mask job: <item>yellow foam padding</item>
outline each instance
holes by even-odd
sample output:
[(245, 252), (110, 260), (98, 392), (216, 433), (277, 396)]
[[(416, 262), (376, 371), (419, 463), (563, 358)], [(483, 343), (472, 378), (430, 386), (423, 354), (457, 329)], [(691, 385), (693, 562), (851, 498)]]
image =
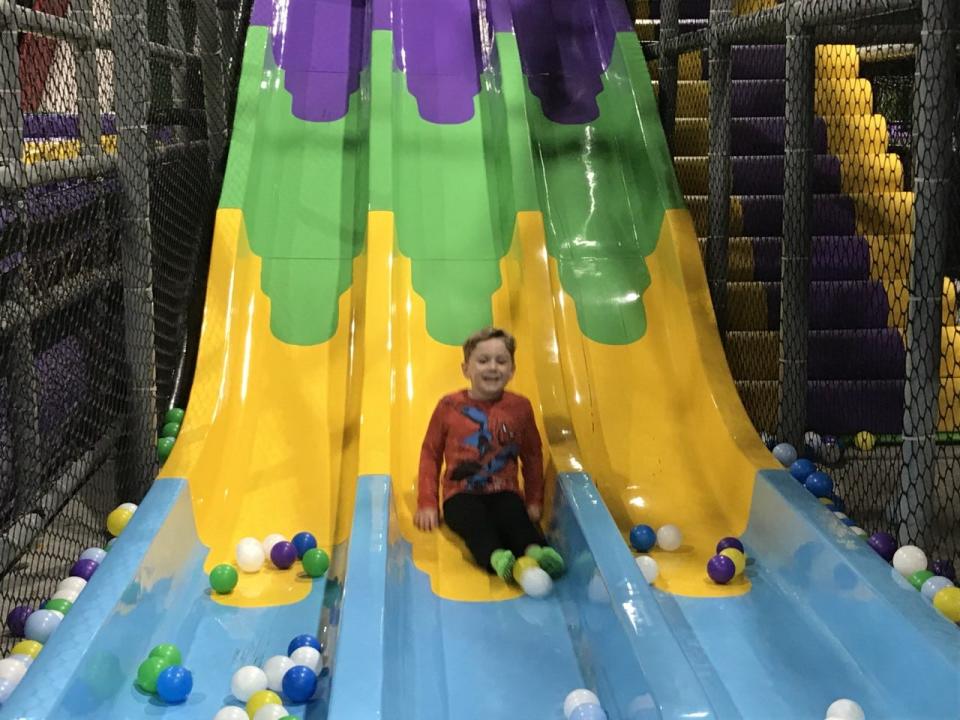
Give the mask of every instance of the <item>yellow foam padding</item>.
[(631, 16), (638, 19), (650, 19), (651, 15), (651, 6), (649, 0), (633, 0), (630, 3)]
[[(754, 280), (754, 264), (753, 245), (749, 238), (730, 237), (728, 247), (728, 281), (749, 281)], [(740, 377), (738, 373), (734, 373), (734, 377)]]
[(687, 156), (699, 156), (708, 155), (709, 149), (708, 120), (703, 118), (678, 118), (675, 126), (674, 141), (677, 154)]
[[(677, 81), (677, 118), (707, 118), (709, 105), (709, 85), (707, 81), (699, 80), (695, 81)], [(654, 81), (652, 85), (655, 96), (659, 99), (659, 82)]]
[(817, 78), (832, 78), (836, 79), (847, 78), (851, 79), (859, 77), (859, 56), (855, 45), (818, 45), (815, 50), (815, 70)]
[(659, 80), (659, 62), (657, 59), (647, 60), (647, 65), (648, 73), (650, 77), (651, 81), (658, 82)]
[(778, 4), (778, 0), (734, 0), (732, 11), (734, 15), (745, 15), (753, 13), (773, 7)]
[(657, 40), (658, 34), (658, 25), (655, 21), (647, 19), (636, 19), (634, 22), (635, 33), (640, 41), (652, 42)]
[(777, 380), (779, 371), (779, 332), (765, 330), (763, 331), (729, 333), (726, 338), (728, 357), (734, 377), (740, 380), (762, 380), (773, 381)]
[(897, 154), (890, 153), (876, 154), (857, 153), (839, 155), (841, 170), (841, 190), (847, 194), (896, 192), (902, 190), (904, 176), (902, 162)]
[(701, 51), (696, 51), (680, 54), (678, 61), (678, 81), (697, 81), (702, 80), (703, 74), (703, 64)]
[(778, 380), (751, 381), (737, 381), (736, 386), (741, 397), (746, 407), (750, 408), (750, 417), (755, 427), (775, 427), (778, 421), (779, 403), (778, 397), (780, 384)]
[(871, 259), (871, 279), (880, 281), (886, 284), (897, 278), (903, 279), (908, 277), (912, 251), (912, 236), (908, 234), (896, 235), (867, 235), (866, 239), (869, 247)]
[(709, 162), (707, 157), (674, 156), (674, 164), (678, 182), (684, 195), (704, 195), (708, 194), (709, 176)]
[(817, 78), (814, 101), (816, 114), (823, 116), (842, 115), (864, 116), (871, 115), (873, 106), (872, 87), (869, 81), (861, 78)]
[(960, 376), (960, 333), (955, 325), (942, 328), (941, 335), (941, 350), (940, 373), (940, 377), (951, 377)]
[[(22, 158), (24, 163), (31, 164), (47, 161), (64, 160), (78, 158), (81, 152), (81, 142), (78, 138), (69, 140), (33, 140), (25, 141), (23, 145)], [(101, 149), (108, 154), (115, 154), (117, 147), (117, 135), (101, 135), (100, 140)]]
[[(910, 295), (908, 281), (902, 278), (895, 278), (890, 283), (885, 285), (889, 305), (888, 322), (889, 327), (906, 328), (907, 324), (909, 300)], [(957, 289), (955, 283), (949, 278), (944, 278), (942, 284), (941, 323), (944, 327), (957, 326)]]
[[(161, 477), (182, 477), (188, 481), (199, 538), (210, 550), (203, 567), (208, 571), (218, 563), (235, 561), (236, 542), (247, 535), (260, 539), (275, 531), (290, 537), (303, 529), (312, 532), (326, 551), (347, 538), (357, 473), (357, 435), (362, 369), (353, 351), (353, 328), (359, 323), (353, 287), (340, 296), (338, 329), (329, 341), (315, 346), (294, 346), (279, 341), (270, 330), (270, 299), (261, 291), (261, 259), (249, 248), (241, 210), (220, 209), (217, 213), (197, 367), (186, 417), (172, 454), (161, 470)], [(268, 566), (256, 574), (241, 573), (239, 585), (230, 595), (213, 595), (214, 601), (233, 606), (256, 607), (296, 602), (308, 594), (313, 582), (294, 570), (280, 571)], [(354, 276), (362, 282), (364, 259), (354, 262)]]
[(960, 377), (955, 377), (941, 378), (941, 386), (938, 399), (940, 417), (938, 424), (938, 432), (954, 432), (960, 429)]
[(912, 231), (912, 220), (914, 201), (913, 193), (905, 191), (894, 192), (857, 194), (852, 195), (856, 209), (856, 222), (858, 234), (866, 235), (896, 235), (907, 234)]
[(835, 155), (855, 154), (860, 155), (875, 155), (885, 153), (888, 147), (888, 135), (886, 119), (881, 114), (873, 115), (829, 115), (824, 117), (827, 131), (828, 150)]
[(758, 282), (730, 282), (727, 286), (727, 329), (734, 331), (759, 331), (768, 329), (768, 313), (767, 292), (763, 284)]
[[(708, 197), (704, 195), (691, 195), (684, 198), (693, 220), (696, 233), (698, 237), (706, 237), (709, 230)], [(739, 196), (730, 196), (730, 211), (729, 236), (734, 237), (743, 235), (743, 210), (741, 201)]]

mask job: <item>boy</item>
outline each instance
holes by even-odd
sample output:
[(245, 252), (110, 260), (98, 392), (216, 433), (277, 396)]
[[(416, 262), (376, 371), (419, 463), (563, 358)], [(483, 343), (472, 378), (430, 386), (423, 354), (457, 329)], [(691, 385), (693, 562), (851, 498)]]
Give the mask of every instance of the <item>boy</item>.
[[(422, 447), (419, 472), (418, 507), (414, 521), (419, 530), (430, 531), (439, 526), (438, 487), (442, 489), (444, 522), (465, 541), (477, 564), (509, 582), (517, 556), (528, 555), (554, 578), (565, 570), (561, 556), (547, 545), (537, 524), (542, 514), (543, 476), (541, 441), (529, 399), (504, 390), (514, 373), (515, 338), (500, 328), (486, 328), (470, 336), (463, 345), (462, 373), (470, 382), (470, 388), (443, 397), (432, 415)], [(524, 479), (523, 495), (518, 484), (518, 459), (522, 464)], [(441, 481), (440, 469), (446, 465)]]

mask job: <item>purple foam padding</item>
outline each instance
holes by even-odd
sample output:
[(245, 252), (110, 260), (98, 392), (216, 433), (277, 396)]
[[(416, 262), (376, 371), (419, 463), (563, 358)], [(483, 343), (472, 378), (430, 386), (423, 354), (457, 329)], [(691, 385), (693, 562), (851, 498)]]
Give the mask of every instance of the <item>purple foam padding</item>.
[[(781, 117), (772, 118), (762, 117), (750, 117), (748, 118), (732, 118), (731, 123), (731, 152), (735, 155), (784, 155), (785, 118)], [(827, 153), (827, 139), (826, 124), (822, 118), (815, 116), (813, 145), (814, 153), (823, 154)]]
[(905, 370), (905, 349), (901, 333), (895, 328), (876, 328), (878, 329), (854, 330), (818, 331), (810, 333), (808, 349), (808, 377), (812, 380), (848, 380), (903, 379)]
[(785, 45), (740, 45), (731, 47), (731, 79), (736, 80), (765, 79), (783, 79), (785, 75)]
[[(831, 282), (816, 281), (809, 284), (808, 302), (809, 329), (814, 330), (884, 328), (888, 326), (889, 306), (885, 290), (878, 280)], [(781, 287), (779, 282), (763, 283), (767, 298), (768, 322), (767, 329), (775, 330), (780, 328)]]
[[(779, 194), (784, 191), (784, 159), (782, 155), (757, 155), (755, 156), (737, 156), (732, 158), (733, 194), (744, 195)], [(839, 193), (841, 188), (840, 162), (836, 156), (825, 154), (813, 156), (812, 175), (813, 191), (817, 193)]]
[(731, 85), (731, 117), (783, 117), (785, 110), (785, 80), (732, 80)]
[(894, 434), (902, 432), (904, 380), (873, 380), (869, 381), (816, 381), (808, 383), (807, 396), (807, 426), (824, 429), (834, 434), (853, 434), (868, 427), (874, 433)]
[[(863, 236), (816, 236), (811, 239), (810, 258), (810, 279), (814, 281), (837, 280), (863, 280), (869, 278), (870, 262), (869, 248)], [(781, 274), (780, 266), (782, 243), (782, 237), (758, 237), (751, 239), (753, 258), (753, 280), (762, 281), (779, 281)]]
[[(77, 116), (60, 113), (30, 113), (24, 115), (23, 120), (24, 138), (29, 139), (74, 138), (79, 137), (79, 124)], [(116, 120), (112, 114), (102, 114), (101, 119), (101, 134), (116, 134)]]
[[(848, 196), (840, 194), (822, 194), (814, 196), (814, 207), (812, 221), (812, 231), (814, 235), (851, 235), (856, 233), (855, 211), (852, 199)], [(743, 210), (743, 235), (753, 237), (772, 236), (781, 235), (783, 228), (783, 200), (781, 195), (763, 195), (761, 196), (742, 196), (740, 200)]]

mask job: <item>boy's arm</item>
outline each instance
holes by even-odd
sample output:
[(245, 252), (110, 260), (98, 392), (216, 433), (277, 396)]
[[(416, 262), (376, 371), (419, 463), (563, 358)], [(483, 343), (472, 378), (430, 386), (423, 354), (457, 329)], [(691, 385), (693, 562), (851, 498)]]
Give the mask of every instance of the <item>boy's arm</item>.
[(434, 410), (427, 428), (421, 451), (419, 470), (417, 509), (437, 509), (440, 473), (442, 467), (445, 438), (444, 403), (441, 401)]
[(542, 508), (544, 492), (542, 443), (531, 403), (527, 399), (524, 410), (522, 441), (520, 449), (520, 457), (524, 482), (524, 492), (526, 505)]

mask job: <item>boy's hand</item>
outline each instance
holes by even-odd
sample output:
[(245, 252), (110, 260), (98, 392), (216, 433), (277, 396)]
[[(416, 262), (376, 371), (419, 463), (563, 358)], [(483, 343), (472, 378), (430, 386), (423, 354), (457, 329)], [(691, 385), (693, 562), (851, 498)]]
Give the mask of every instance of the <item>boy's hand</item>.
[(527, 510), (529, 518), (533, 522), (539, 522), (542, 514), (542, 509), (540, 505), (532, 504), (527, 506)]
[(422, 531), (431, 531), (437, 528), (439, 524), (438, 510), (434, 508), (426, 508), (417, 510), (414, 517), (414, 523), (416, 527)]

